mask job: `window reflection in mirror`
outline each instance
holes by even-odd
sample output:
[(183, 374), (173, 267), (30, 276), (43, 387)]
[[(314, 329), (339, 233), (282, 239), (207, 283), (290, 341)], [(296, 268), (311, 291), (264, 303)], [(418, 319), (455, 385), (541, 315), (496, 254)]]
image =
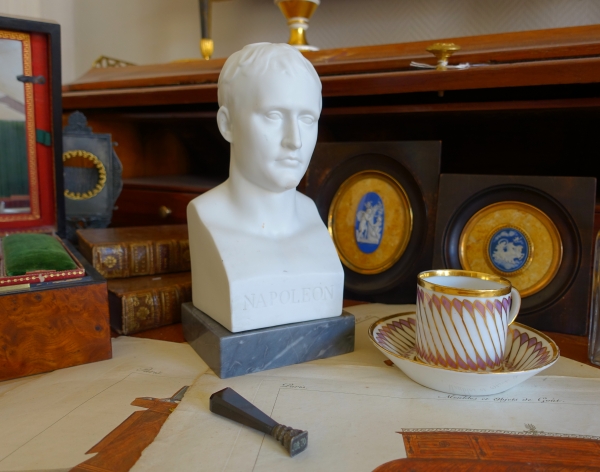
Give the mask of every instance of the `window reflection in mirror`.
[(27, 213), (31, 212), (28, 166), (25, 102), (25, 85), (16, 78), (24, 74), (23, 57), (23, 45), (22, 41), (7, 38), (0, 36), (0, 214)]

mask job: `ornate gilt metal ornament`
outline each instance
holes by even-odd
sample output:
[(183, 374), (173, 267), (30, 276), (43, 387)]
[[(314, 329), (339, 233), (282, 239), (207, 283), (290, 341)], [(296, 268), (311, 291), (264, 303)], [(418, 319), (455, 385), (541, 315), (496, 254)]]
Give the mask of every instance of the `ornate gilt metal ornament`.
[(329, 210), (328, 219), (328, 228), (342, 262), (350, 269), (361, 274), (377, 274), (389, 269), (400, 259), (408, 244), (412, 232), (413, 218), (411, 205), (404, 189), (395, 179), (380, 171), (363, 171), (353, 175), (342, 184), (334, 197)]
[(288, 27), (290, 28), (290, 37), (287, 43), (302, 51), (318, 51), (317, 47), (309, 45), (306, 38), (306, 31), (309, 26), (309, 21), (319, 5), (321, 0), (274, 0), (287, 20)]
[(72, 200), (84, 200), (89, 199), (99, 194), (105, 186), (107, 177), (106, 170), (104, 165), (97, 156), (89, 152), (81, 150), (67, 151), (63, 155), (63, 162), (65, 162), (72, 158), (76, 158), (77, 157), (89, 160), (95, 167), (97, 171), (97, 177), (98, 179), (96, 185), (91, 189), (85, 192), (74, 192), (65, 188), (64, 192), (64, 196)]
[[(34, 101), (34, 93), (33, 82), (23, 81), (24, 93), (24, 97), (26, 140), (30, 210), (28, 213), (0, 215), (0, 222), (6, 222), (30, 220), (35, 220), (40, 218), (40, 203), (38, 177), (36, 145), (36, 131)], [(0, 30), (0, 40), (7, 40), (18, 41), (21, 43), (22, 59), (22, 71), (19, 71), (22, 77), (32, 77), (33, 72), (31, 42), (31, 34), (11, 31)], [(17, 76), (14, 80), (18, 80)]]
[(122, 67), (133, 66), (136, 64), (116, 58), (112, 58), (107, 56), (101, 55), (92, 63), (92, 68), (107, 68)]
[(454, 52), (458, 51), (462, 48), (460, 46), (453, 43), (435, 43), (425, 49), (435, 56), (438, 62), (435, 70), (442, 71), (448, 70), (448, 61)]
[(114, 150), (110, 134), (101, 134), (93, 133), (91, 127), (87, 126), (87, 120), (81, 112), (74, 112), (69, 116), (68, 123), (63, 130), (63, 158), (65, 207), (67, 227), (67, 239), (76, 240), (75, 230), (85, 228), (105, 228), (110, 223), (114, 206), (122, 188), (122, 182), (121, 178), (122, 166)]
[(524, 297), (537, 293), (549, 284), (558, 272), (561, 262), (563, 249), (560, 234), (551, 219), (543, 212), (534, 206), (514, 201), (509, 201), (492, 204), (478, 211), (466, 224), (461, 234), (459, 244), (459, 258), (463, 269), (497, 274), (508, 278)]

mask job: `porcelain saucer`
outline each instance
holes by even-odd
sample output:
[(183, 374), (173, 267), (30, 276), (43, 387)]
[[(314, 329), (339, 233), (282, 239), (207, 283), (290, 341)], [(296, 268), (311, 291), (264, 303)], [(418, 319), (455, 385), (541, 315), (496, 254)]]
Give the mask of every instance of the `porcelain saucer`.
[(559, 359), (559, 348), (549, 337), (534, 329), (515, 322), (510, 325), (507, 339), (504, 364), (500, 370), (492, 372), (462, 372), (426, 364), (415, 358), (415, 338), (416, 316), (414, 311), (389, 316), (381, 319), (372, 324), (369, 329), (369, 336), (377, 348), (384, 354), (412, 380), (426, 387), (447, 393), (465, 395), (488, 395), (500, 393), (517, 385), (554, 364)]

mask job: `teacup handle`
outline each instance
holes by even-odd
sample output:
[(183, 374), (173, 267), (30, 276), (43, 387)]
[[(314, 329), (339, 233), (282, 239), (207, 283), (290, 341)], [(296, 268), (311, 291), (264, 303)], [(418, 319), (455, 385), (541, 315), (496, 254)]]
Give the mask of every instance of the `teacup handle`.
[(512, 324), (518, 315), (521, 304), (521, 296), (519, 292), (516, 288), (512, 287), (511, 292), (511, 305), (508, 318), (508, 325)]

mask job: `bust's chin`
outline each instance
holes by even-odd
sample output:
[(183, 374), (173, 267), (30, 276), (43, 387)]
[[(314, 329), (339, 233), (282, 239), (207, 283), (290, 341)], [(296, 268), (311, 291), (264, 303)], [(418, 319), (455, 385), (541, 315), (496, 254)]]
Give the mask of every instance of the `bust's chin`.
[(301, 180), (295, 173), (288, 172), (286, 173), (281, 173), (276, 176), (272, 176), (272, 178), (267, 181), (266, 179), (259, 183), (257, 182), (263, 188), (272, 192), (279, 193), (285, 192), (296, 188), (299, 184)]

